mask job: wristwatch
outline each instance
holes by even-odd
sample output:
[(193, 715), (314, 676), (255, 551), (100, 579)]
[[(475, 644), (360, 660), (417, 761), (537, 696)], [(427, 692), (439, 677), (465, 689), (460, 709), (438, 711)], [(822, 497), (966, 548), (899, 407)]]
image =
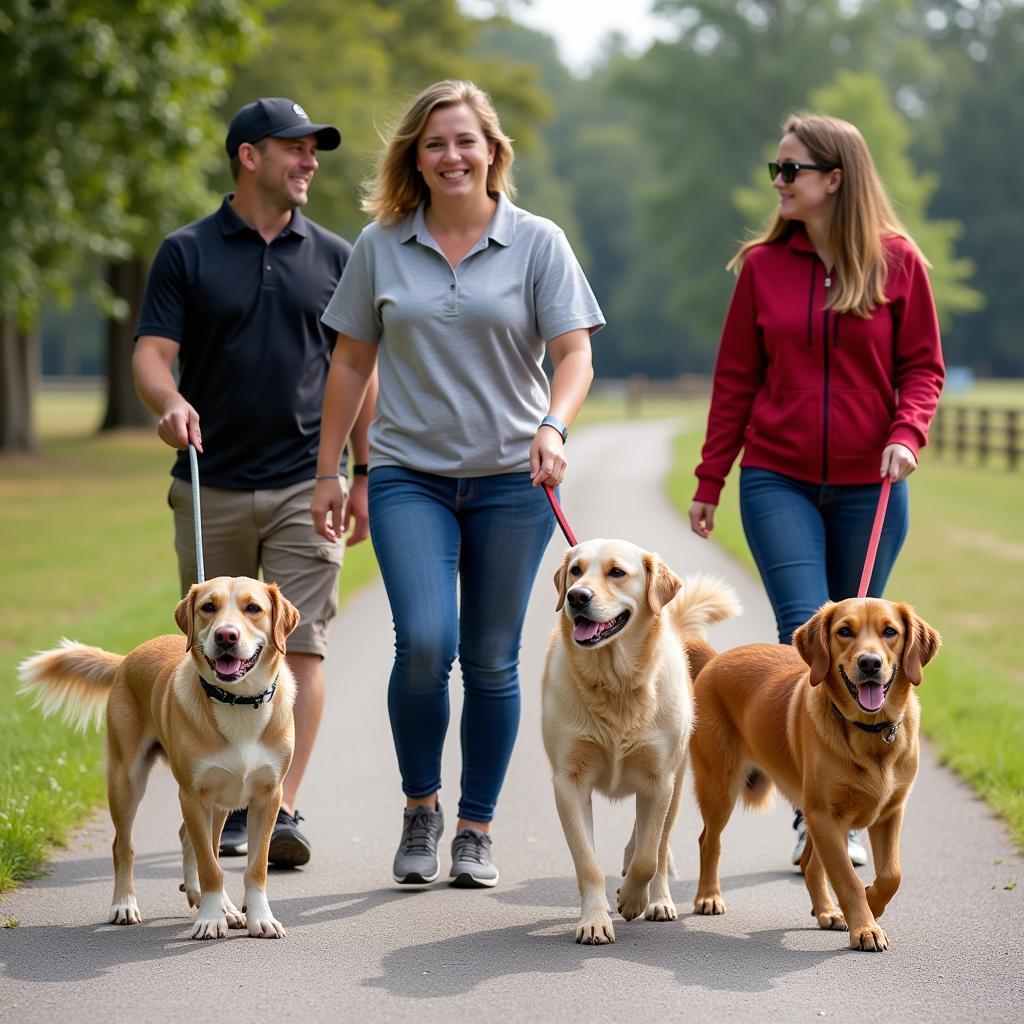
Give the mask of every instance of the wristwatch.
[(357, 463), (352, 466), (353, 476), (368, 476), (368, 465), (365, 463)]
[(561, 436), (563, 443), (566, 443), (568, 435), (568, 429), (564, 422), (557, 418), (551, 415), (546, 415), (542, 420), (537, 430), (546, 426), (554, 428)]

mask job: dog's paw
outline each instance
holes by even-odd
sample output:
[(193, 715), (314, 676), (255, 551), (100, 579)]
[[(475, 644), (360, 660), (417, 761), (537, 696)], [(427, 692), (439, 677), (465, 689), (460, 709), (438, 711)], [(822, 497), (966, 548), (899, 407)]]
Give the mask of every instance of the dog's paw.
[(133, 925), (141, 922), (141, 917), (137, 901), (133, 896), (120, 900), (115, 900), (110, 907), (108, 918), (108, 923), (119, 925)]
[(850, 948), (859, 951), (877, 952), (884, 951), (888, 948), (888, 940), (883, 930), (876, 924), (850, 930)]
[(184, 882), (179, 885), (179, 891), (185, 893), (189, 907), (195, 908), (199, 907), (201, 894), (198, 884), (194, 887), (187, 885)]
[(701, 896), (699, 894), (694, 900), (694, 913), (704, 915), (720, 915), (726, 913), (726, 906), (720, 895)]
[(200, 900), (198, 912), (189, 938), (200, 940), (221, 938), (226, 936), (228, 931), (227, 919), (222, 909), (222, 892), (204, 893)]
[(275, 918), (264, 892), (256, 888), (247, 890), (245, 899), (246, 923), (250, 936), (258, 938), (268, 938), (273, 939), (286, 937), (286, 931), (279, 921)]
[(587, 920), (581, 920), (576, 930), (576, 942), (585, 945), (600, 945), (615, 943), (615, 935), (611, 917), (607, 912)]
[(845, 918), (841, 912), (834, 908), (826, 908), (817, 913), (812, 909), (811, 914), (815, 917), (820, 928), (824, 930), (836, 930), (847, 931), (847, 924)]
[(627, 922), (644, 915), (650, 901), (650, 885), (638, 886), (630, 883), (628, 879), (617, 892), (617, 908), (619, 913)]
[(651, 921), (671, 921), (676, 920), (678, 915), (674, 902), (670, 899), (661, 899), (650, 903), (644, 913), (644, 919)]
[(222, 893), (221, 908), (224, 914), (229, 929), (245, 929), (247, 925), (246, 915), (235, 906), (226, 893)]

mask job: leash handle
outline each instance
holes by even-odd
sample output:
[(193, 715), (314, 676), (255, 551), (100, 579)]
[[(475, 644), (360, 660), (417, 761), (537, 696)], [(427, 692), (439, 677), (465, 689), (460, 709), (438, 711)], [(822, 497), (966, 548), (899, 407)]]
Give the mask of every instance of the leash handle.
[(866, 597), (867, 591), (873, 570), (881, 533), (885, 517), (892, 481), (887, 473), (882, 483), (878, 503), (870, 537), (864, 566), (858, 590), (857, 597)]
[(564, 514), (555, 495), (552, 487), (548, 485), (543, 485), (546, 494), (557, 521), (567, 541), (571, 546), (575, 547), (578, 543)]
[(193, 444), (189, 442), (188, 449), (192, 489), (195, 544), (197, 567), (197, 583), (205, 583), (205, 575), (203, 559), (201, 523), (201, 513), (198, 466), (196, 449)]

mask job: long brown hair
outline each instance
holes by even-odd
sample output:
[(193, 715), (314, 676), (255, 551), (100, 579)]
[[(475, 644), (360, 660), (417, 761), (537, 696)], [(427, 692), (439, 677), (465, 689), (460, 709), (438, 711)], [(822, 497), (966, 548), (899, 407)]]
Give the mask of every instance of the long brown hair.
[(501, 191), (512, 200), (517, 192), (510, 172), (514, 156), (511, 141), (502, 131), (498, 116), (488, 95), (470, 80), (444, 80), (431, 85), (414, 99), (393, 130), (378, 163), (374, 177), (363, 184), (362, 209), (384, 224), (393, 224), (415, 210), (430, 194), (416, 166), (416, 146), (428, 119), (435, 109), (467, 104), (476, 114), (487, 142), (495, 146), (495, 155), (487, 176), (487, 191), (493, 195)]
[[(783, 134), (794, 134), (810, 153), (815, 162), (836, 165), (842, 169), (842, 183), (830, 206), (827, 226), (828, 244), (835, 258), (836, 284), (825, 305), (838, 312), (868, 317), (874, 308), (886, 303), (885, 285), (888, 270), (884, 240), (885, 236), (900, 236), (917, 247), (894, 211), (863, 136), (854, 125), (838, 118), (799, 112), (788, 117), (783, 126)], [(789, 233), (792, 225), (776, 210), (764, 232), (744, 243), (729, 263), (727, 269), (739, 269), (751, 248), (778, 240)]]

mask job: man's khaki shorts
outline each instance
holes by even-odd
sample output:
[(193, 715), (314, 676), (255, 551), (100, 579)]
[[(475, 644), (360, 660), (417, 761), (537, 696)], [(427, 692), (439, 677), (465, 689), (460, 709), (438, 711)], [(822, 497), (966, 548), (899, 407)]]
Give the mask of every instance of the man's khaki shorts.
[[(208, 580), (221, 575), (258, 577), (261, 569), (264, 581), (277, 583), (285, 597), (300, 610), (301, 621), (286, 643), (290, 653), (326, 654), (328, 628), (338, 609), (338, 581), (344, 553), (344, 542), (332, 543), (314, 532), (309, 508), (316, 481), (308, 480), (280, 489), (238, 491), (200, 486), (201, 532), (205, 576)], [(197, 579), (192, 490), (190, 484), (174, 477), (167, 500), (174, 513), (175, 541), (182, 596)]]

